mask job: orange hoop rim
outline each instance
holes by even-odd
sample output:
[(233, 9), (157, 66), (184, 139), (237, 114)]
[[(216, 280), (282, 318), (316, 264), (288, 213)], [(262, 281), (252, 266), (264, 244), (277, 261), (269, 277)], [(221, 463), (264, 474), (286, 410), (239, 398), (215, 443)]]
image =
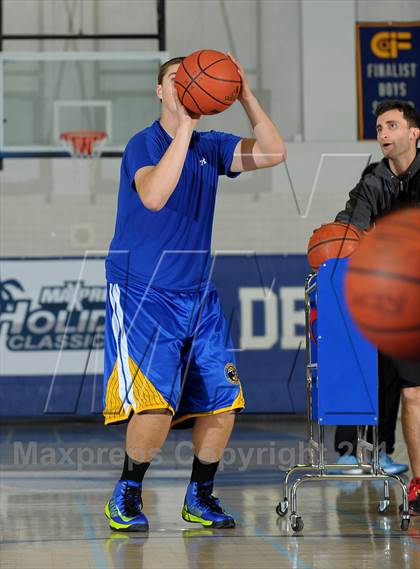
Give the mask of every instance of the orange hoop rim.
[(100, 149), (100, 142), (104, 143), (108, 137), (107, 133), (103, 131), (87, 130), (77, 130), (73, 131), (67, 131), (60, 134), (60, 140), (68, 144), (66, 144), (70, 153), (76, 156), (91, 156)]
[(107, 133), (103, 131), (85, 130), (78, 131), (67, 131), (60, 134), (60, 140), (72, 141), (76, 138), (82, 138), (94, 140), (94, 141), (106, 139), (108, 137)]

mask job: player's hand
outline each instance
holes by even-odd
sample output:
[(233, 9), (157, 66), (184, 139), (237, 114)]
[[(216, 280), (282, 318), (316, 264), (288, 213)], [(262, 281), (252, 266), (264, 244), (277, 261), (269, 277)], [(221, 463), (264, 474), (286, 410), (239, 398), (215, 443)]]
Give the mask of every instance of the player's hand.
[(193, 130), (200, 119), (200, 115), (192, 113), (186, 109), (186, 108), (181, 102), (179, 98), (177, 90), (174, 83), (173, 86), (173, 96), (175, 103), (177, 111), (178, 118), (178, 122), (179, 126), (184, 125), (188, 126)]
[(253, 94), (249, 84), (247, 76), (243, 67), (232, 55), (232, 54), (228, 52), (227, 55), (234, 63), (237, 67), (239, 75), (241, 76), (242, 84), (241, 90), (237, 100), (243, 101), (252, 96)]

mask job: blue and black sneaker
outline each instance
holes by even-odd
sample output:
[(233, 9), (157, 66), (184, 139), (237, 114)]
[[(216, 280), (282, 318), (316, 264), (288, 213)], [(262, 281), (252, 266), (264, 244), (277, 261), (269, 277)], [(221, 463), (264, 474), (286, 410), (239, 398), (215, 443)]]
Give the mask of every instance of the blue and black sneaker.
[(182, 511), (182, 518), (186, 521), (196, 523), (201, 523), (204, 527), (221, 528), (231, 528), (235, 527), (235, 519), (224, 511), (218, 498), (212, 495), (213, 486), (212, 482), (199, 483), (195, 482), (191, 482), (188, 486)]
[(115, 486), (113, 494), (111, 498), (105, 506), (105, 515), (108, 516), (110, 528), (116, 531), (140, 531), (148, 531), (148, 521), (142, 510), (143, 502), (142, 504), (141, 493), (142, 485), (133, 481), (123, 480), (119, 480)]

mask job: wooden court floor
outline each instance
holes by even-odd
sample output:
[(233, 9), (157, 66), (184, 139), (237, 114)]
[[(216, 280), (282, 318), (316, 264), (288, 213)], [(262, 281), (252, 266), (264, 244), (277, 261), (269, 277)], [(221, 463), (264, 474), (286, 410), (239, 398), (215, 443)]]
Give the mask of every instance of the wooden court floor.
[[(172, 432), (156, 464), (147, 473), (143, 496), (150, 525), (149, 534), (117, 534), (109, 530), (102, 510), (120, 470), (118, 450), (123, 443), (123, 430), (118, 428), (107, 429), (96, 423), (9, 425), (2, 428), (0, 442), (0, 569), (114, 569), (257, 568), (348, 569), (359, 568), (420, 569), (420, 518), (412, 518), (408, 532), (400, 531), (397, 509), (401, 493), (391, 486), (391, 510), (384, 516), (376, 513), (381, 487), (371, 482), (332, 482), (301, 487), (298, 496), (299, 511), (305, 523), (302, 533), (294, 535), (287, 518), (278, 518), (274, 509), (281, 496), (281, 482), (285, 468), (295, 460), (304, 447), (305, 423), (297, 420), (251, 421), (243, 419), (237, 426), (222, 468), (216, 479), (217, 494), (237, 520), (237, 528), (228, 530), (212, 530), (184, 522), (180, 515), (191, 455), (187, 432)], [(326, 446), (331, 448), (331, 433)], [(401, 450), (397, 458), (405, 459)]]

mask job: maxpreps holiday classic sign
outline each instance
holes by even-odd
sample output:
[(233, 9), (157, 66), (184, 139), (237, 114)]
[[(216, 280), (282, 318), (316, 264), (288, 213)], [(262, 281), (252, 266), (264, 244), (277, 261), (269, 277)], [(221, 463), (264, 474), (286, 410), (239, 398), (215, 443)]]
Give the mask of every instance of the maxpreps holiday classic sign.
[[(14, 259), (8, 258), (0, 261), (0, 414), (37, 414), (49, 412), (68, 412), (69, 404), (73, 414), (92, 408), (100, 409), (100, 395), (102, 383), (106, 284), (103, 258), (62, 258)], [(309, 269), (305, 255), (217, 255), (212, 278), (219, 292), (223, 308), (229, 323), (241, 381), (247, 394), (247, 410), (263, 412), (297, 412), (304, 403), (304, 331), (303, 286)]]
[(103, 259), (71, 259), (62, 260), (44, 259), (3, 260), (0, 284), (0, 331), (1, 375), (31, 374), (36, 375), (52, 373), (69, 374), (79, 373), (84, 367), (87, 352), (99, 352), (103, 351), (104, 335), (104, 321), (106, 290), (104, 279)]

